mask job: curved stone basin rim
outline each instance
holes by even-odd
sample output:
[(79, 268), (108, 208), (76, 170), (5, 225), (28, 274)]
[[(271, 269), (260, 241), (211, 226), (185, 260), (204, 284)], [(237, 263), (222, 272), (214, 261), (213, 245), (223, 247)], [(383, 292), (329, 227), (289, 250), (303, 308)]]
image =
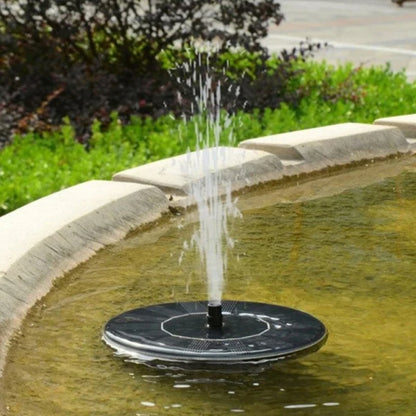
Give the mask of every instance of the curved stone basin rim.
[[(190, 181), (196, 181), (198, 177), (183, 176), (178, 168), (180, 162), (190, 155), (182, 155), (115, 174), (113, 181), (92, 181), (77, 185), (33, 202), (0, 218), (0, 238), (2, 249), (0, 260), (0, 377), (4, 366), (9, 341), (30, 308), (49, 291), (54, 280), (88, 259), (104, 246), (115, 243), (126, 236), (129, 232), (145, 224), (153, 223), (169, 210), (173, 203), (180, 205), (189, 205), (193, 202), (185, 199), (186, 188)], [(295, 177), (300, 174), (317, 172), (329, 167), (341, 166), (366, 160), (387, 158), (392, 156), (414, 153), (414, 137), (406, 139), (400, 128), (400, 120), (386, 121), (373, 125), (350, 123), (271, 136), (242, 142), (239, 148), (223, 148), (224, 162), (221, 168), (226, 178), (232, 182), (234, 191), (285, 177)], [(409, 133), (409, 123), (416, 126), (416, 114), (405, 119), (407, 136)]]

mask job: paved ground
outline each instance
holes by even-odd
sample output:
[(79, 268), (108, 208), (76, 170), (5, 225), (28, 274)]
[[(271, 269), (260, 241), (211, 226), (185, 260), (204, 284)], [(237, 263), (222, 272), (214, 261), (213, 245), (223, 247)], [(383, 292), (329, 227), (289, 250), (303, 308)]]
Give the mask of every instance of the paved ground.
[(271, 27), (268, 38), (263, 42), (272, 51), (279, 51), (283, 48), (296, 46), (307, 37), (313, 41), (322, 41), (330, 43), (330, 47), (316, 54), (316, 59), (324, 59), (332, 63), (340, 63), (351, 61), (358, 65), (383, 65), (389, 61), (393, 70), (398, 71), (405, 68), (409, 80), (416, 80), (416, 2), (405, 2), (401, 8), (389, 0), (280, 0), (281, 8), (285, 16), (285, 21), (278, 26)]

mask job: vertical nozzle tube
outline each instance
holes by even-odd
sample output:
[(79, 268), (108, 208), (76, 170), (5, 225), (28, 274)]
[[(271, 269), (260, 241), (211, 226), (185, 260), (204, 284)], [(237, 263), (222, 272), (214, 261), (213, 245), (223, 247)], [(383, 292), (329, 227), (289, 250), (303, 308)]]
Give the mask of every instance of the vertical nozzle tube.
[(223, 323), (222, 308), (221, 304), (212, 304), (208, 303), (208, 312), (207, 317), (208, 325), (210, 329), (218, 329), (222, 328)]

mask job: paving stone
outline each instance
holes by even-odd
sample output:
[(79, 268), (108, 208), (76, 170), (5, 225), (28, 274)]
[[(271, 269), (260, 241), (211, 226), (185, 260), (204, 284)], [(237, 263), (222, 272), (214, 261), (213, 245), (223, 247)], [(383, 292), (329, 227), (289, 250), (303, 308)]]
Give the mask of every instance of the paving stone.
[(346, 123), (309, 129), (246, 140), (240, 143), (240, 148), (253, 149), (266, 151), (278, 156), (286, 167), (286, 175), (296, 172), (303, 173), (308, 173), (336, 166), (340, 166), (362, 161), (383, 158), (400, 153), (406, 153), (410, 151), (409, 144), (400, 130), (396, 127), (371, 125), (358, 123)]
[(375, 120), (374, 124), (376, 125), (393, 126), (399, 128), (407, 139), (411, 139), (410, 142), (413, 143), (416, 138), (416, 114), (408, 114), (410, 115), (405, 115), (390, 117), (382, 118)]
[(207, 149), (153, 162), (145, 165), (119, 172), (113, 176), (113, 181), (124, 181), (149, 184), (156, 186), (168, 194), (181, 197), (189, 196), (192, 185), (203, 181), (207, 173), (217, 171), (221, 177), (222, 186), (220, 192), (224, 191), (228, 183), (234, 191), (268, 181), (280, 179), (283, 175), (283, 165), (279, 158), (266, 152), (228, 147), (216, 147)]

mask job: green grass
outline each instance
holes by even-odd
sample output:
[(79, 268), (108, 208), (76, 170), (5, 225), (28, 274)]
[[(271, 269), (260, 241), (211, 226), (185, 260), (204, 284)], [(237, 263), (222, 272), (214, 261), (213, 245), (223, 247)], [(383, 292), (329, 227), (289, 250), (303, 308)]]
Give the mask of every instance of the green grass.
[[(115, 172), (135, 166), (182, 153), (195, 145), (194, 125), (167, 115), (156, 120), (133, 118), (128, 125), (121, 125), (115, 113), (110, 126), (104, 131), (97, 121), (92, 127), (92, 136), (88, 149), (76, 141), (74, 131), (67, 119), (56, 132), (33, 133), (15, 137), (13, 143), (0, 151), (0, 216), (31, 201), (59, 190), (92, 179), (110, 179)], [(377, 118), (402, 114), (416, 113), (416, 83), (408, 83), (403, 73), (392, 73), (388, 67), (370, 68), (354, 68), (350, 65), (335, 68), (323, 63), (296, 63), (302, 71), (292, 81), (293, 87), (307, 95), (295, 109), (284, 104), (280, 109), (260, 111), (250, 114), (239, 112), (233, 118), (231, 125), (222, 134), (221, 143), (226, 144), (232, 128), (235, 144), (244, 139), (314, 127), (346, 122), (358, 122), (371, 123)]]

